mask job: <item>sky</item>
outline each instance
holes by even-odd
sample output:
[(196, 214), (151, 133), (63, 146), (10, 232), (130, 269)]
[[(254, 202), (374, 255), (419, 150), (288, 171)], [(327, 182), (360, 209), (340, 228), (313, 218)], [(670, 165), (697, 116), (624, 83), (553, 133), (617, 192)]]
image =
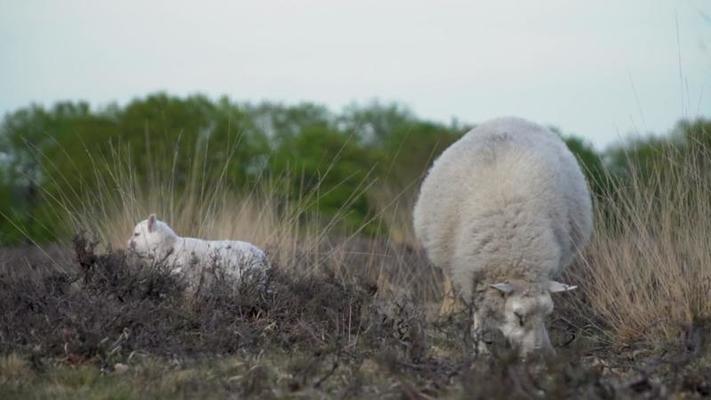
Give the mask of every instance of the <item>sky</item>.
[(159, 90), (178, 95), (201, 93), (216, 98), (224, 94), (237, 101), (317, 102), (337, 111), (350, 104), (395, 101), (410, 107), (419, 117), (445, 122), (476, 123), (502, 115), (516, 115), (584, 137), (600, 149), (631, 135), (668, 132), (680, 118), (711, 117), (711, 0), (540, 0), (452, 1), (382, 0), (336, 1), (332, 0), (158, 1), (0, 0), (0, 115), (35, 103), (48, 106), (59, 100), (85, 100), (100, 108), (114, 102), (121, 104)]

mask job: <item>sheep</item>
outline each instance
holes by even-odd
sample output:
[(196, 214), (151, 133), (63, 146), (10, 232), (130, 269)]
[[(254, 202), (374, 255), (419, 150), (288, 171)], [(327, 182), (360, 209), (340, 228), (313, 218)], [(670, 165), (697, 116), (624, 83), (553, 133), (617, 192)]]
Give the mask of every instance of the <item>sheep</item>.
[(194, 290), (199, 281), (205, 277), (206, 267), (218, 266), (226, 275), (238, 281), (242, 279), (247, 275), (262, 282), (265, 277), (265, 273), (271, 266), (263, 250), (248, 242), (228, 240), (212, 241), (178, 236), (169, 225), (162, 221), (158, 220), (155, 214), (151, 214), (148, 219), (141, 221), (135, 226), (132, 236), (128, 241), (128, 247), (131, 252), (142, 258), (166, 265), (170, 268), (171, 273), (187, 278), (188, 288)]
[(589, 241), (593, 226), (591, 197), (583, 174), (574, 156), (559, 137), (545, 128), (520, 118), (506, 117), (488, 121), (471, 130), (444, 151), (433, 164), (422, 184), (413, 213), (415, 233), (432, 263), (442, 268), (451, 280), (458, 295), (472, 310), (472, 331), (478, 351), (486, 352), (487, 334), (502, 335), (521, 358), (543, 354), (554, 354), (544, 323), (545, 317), (554, 310), (550, 293), (570, 291), (577, 287), (551, 280), (571, 263)]

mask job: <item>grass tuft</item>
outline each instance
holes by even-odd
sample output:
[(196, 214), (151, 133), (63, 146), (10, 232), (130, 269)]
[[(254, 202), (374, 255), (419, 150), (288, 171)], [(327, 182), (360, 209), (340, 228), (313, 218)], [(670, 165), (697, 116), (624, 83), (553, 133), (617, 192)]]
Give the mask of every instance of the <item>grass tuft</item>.
[(630, 174), (616, 184), (613, 191), (597, 202), (596, 232), (587, 253), (587, 262), (580, 264), (580, 286), (589, 304), (589, 310), (596, 315), (597, 323), (612, 343), (626, 343), (640, 341), (657, 344), (676, 339), (696, 325), (711, 318), (711, 220), (711, 164), (707, 150), (699, 150), (685, 156), (670, 150), (665, 156), (666, 163), (644, 173), (630, 166)]

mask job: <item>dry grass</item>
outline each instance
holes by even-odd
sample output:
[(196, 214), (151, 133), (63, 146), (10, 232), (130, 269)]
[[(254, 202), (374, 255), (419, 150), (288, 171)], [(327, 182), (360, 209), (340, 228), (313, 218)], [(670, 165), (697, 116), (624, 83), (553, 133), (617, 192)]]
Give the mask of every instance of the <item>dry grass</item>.
[(682, 155), (670, 149), (663, 157), (665, 162), (656, 169), (643, 173), (631, 166), (629, 176), (619, 181), (612, 193), (598, 201), (595, 237), (587, 252), (588, 260), (581, 269), (582, 290), (603, 330), (612, 342), (621, 343), (643, 340), (657, 344), (672, 339), (711, 317), (711, 174), (708, 151), (698, 150), (689, 155)]
[[(327, 273), (349, 282), (364, 279), (379, 284), (378, 297), (405, 296), (415, 297), (425, 302), (438, 302), (442, 295), (442, 272), (431, 267), (421, 249), (417, 248), (409, 219), (410, 211), (402, 193), (386, 193), (377, 213), (367, 222), (388, 226), (383, 237), (365, 239), (361, 233), (366, 225), (346, 231), (341, 223), (356, 198), (373, 187), (372, 182), (362, 182), (354, 188), (351, 197), (333, 216), (320, 216), (313, 206), (319, 202), (320, 191), (293, 190), (289, 185), (296, 181), (288, 176), (262, 177), (251, 187), (235, 187), (228, 178), (229, 158), (220, 165), (209, 164), (208, 158), (199, 147), (188, 152), (176, 152), (173, 156), (189, 156), (192, 160), (190, 171), (176, 171), (177, 161), (168, 162), (157, 154), (146, 155), (145, 160), (156, 160), (148, 176), (142, 177), (134, 168), (131, 155), (116, 147), (108, 155), (88, 154), (97, 172), (91, 182), (85, 182), (86, 191), (62, 190), (48, 198), (63, 212), (61, 219), (69, 222), (71, 232), (83, 232), (100, 243), (98, 250), (123, 249), (134, 225), (154, 212), (180, 235), (212, 239), (228, 239), (249, 241), (265, 249), (271, 261), (285, 270), (296, 270), (299, 274)], [(296, 197), (283, 195), (295, 192), (300, 194)], [(332, 165), (339, 161), (335, 156)], [(55, 187), (63, 187), (57, 181)]]
[[(474, 358), (467, 341), (466, 317), (461, 315), (433, 322), (424, 320), (424, 305), (407, 296), (379, 301), (367, 281), (352, 285), (327, 273), (301, 276), (295, 270), (273, 269), (268, 292), (251, 285), (217, 280), (207, 290), (185, 297), (180, 282), (164, 268), (144, 268), (119, 251), (96, 255), (87, 243), (78, 239), (74, 263), (65, 267), (73, 273), (48, 270), (40, 279), (32, 275), (0, 278), (0, 355), (10, 355), (0, 361), (0, 398), (204, 398), (237, 396), (241, 398), (598, 398), (664, 397), (663, 393), (708, 393), (707, 368), (686, 364), (670, 373), (663, 370), (625, 376), (630, 370), (616, 353), (597, 349), (592, 356), (582, 339), (575, 346), (559, 345), (561, 356), (544, 368), (520, 363), (506, 352), (495, 358)], [(577, 310), (560, 308), (561, 320), (573, 320)], [(552, 331), (562, 334), (576, 327), (553, 324)], [(346, 267), (355, 273), (362, 264), (351, 259)], [(637, 359), (634, 364), (641, 368), (650, 363)]]
[[(190, 156), (194, 163), (190, 171), (175, 171), (176, 161), (154, 165), (143, 181), (133, 167), (130, 156), (117, 149), (105, 157), (92, 155), (97, 172), (87, 193), (59, 193), (53, 199), (69, 219), (72, 230), (89, 232), (110, 248), (123, 248), (134, 224), (154, 211), (181, 235), (215, 239), (234, 239), (250, 241), (266, 249), (271, 259), (286, 270), (297, 269), (301, 272), (325, 271), (347, 281), (362, 279), (378, 283), (379, 296), (409, 296), (427, 303), (436, 303), (442, 299), (442, 273), (429, 265), (413, 234), (410, 216), (413, 188), (409, 185), (402, 192), (392, 193), (385, 188), (364, 183), (354, 189), (354, 195), (367, 191), (382, 206), (375, 218), (387, 227), (383, 238), (364, 240), (357, 229), (347, 233), (337, 228), (352, 204), (346, 203), (336, 215), (326, 219), (311, 211), (320, 193), (304, 192), (296, 199), (283, 196), (286, 179), (265, 178), (249, 189), (233, 187), (227, 180), (229, 160), (223, 165), (209, 165), (207, 156), (198, 148)], [(608, 195), (597, 201), (596, 232), (582, 267), (573, 270), (586, 303), (585, 311), (611, 342), (628, 342), (644, 338), (653, 342), (672, 338), (699, 321), (711, 319), (711, 250), (711, 177), (707, 151), (700, 149), (685, 157), (671, 151), (666, 155), (666, 164), (655, 170), (638, 171), (631, 165), (629, 176), (616, 182)], [(146, 159), (162, 159), (155, 154)]]
[[(690, 366), (683, 375), (659, 369), (627, 378), (630, 368), (628, 359), (597, 345), (600, 332), (615, 346), (644, 338), (654, 343), (669, 339), (711, 315), (709, 302), (711, 247), (707, 240), (711, 231), (708, 164), (703, 157), (684, 159), (670, 155), (670, 166), (647, 177), (635, 172), (598, 203), (597, 232), (585, 260), (570, 270), (581, 289), (576, 303), (560, 297), (551, 331), (563, 356), (539, 374), (511, 360), (474, 360), (468, 350), (465, 313), (434, 319), (442, 293), (442, 275), (413, 243), (408, 200), (398, 193), (384, 193), (380, 215), (389, 228), (385, 237), (373, 238), (335, 228), (349, 204), (335, 217), (324, 219), (308, 211), (318, 193), (304, 193), (299, 199), (285, 200), (276, 189), (282, 182), (263, 180), (252, 190), (239, 192), (220, 174), (206, 174), (201, 159), (178, 186), (174, 170), (156, 168), (147, 181), (139, 181), (128, 158), (117, 153), (94, 163), (110, 173), (99, 175), (82, 201), (68, 193), (54, 199), (66, 211), (72, 229), (87, 231), (109, 246), (94, 254), (81, 242), (75, 257), (67, 257), (56, 270), (50, 266), (34, 274), (29, 270), (41, 261), (27, 262), (27, 268), (18, 268), (15, 261), (0, 264), (0, 293), (3, 319), (0, 332), (0, 392), (19, 397), (105, 397), (118, 394), (130, 399), (144, 397), (189, 398), (214, 393), (258, 398), (286, 396), (364, 398), (528, 398), (547, 397), (624, 398), (642, 393), (659, 398), (665, 390), (707, 394), (708, 380), (685, 381), (698, 371)], [(134, 264), (120, 251), (134, 223), (155, 211), (182, 235), (247, 240), (266, 248), (276, 267), (269, 296), (255, 296), (243, 286), (236, 293), (218, 286), (193, 299), (185, 299), (174, 277)], [(577, 320), (593, 321), (599, 329), (592, 331)], [(187, 364), (202, 359), (206, 364), (173, 366), (178, 359)], [(647, 360), (635, 359), (633, 368), (653, 364)], [(128, 372), (118, 373), (117, 364), (129, 365)]]
[[(318, 231), (314, 218), (306, 212), (315, 194), (309, 192), (297, 200), (278, 195), (276, 187), (290, 180), (278, 178), (261, 180), (259, 184), (247, 189), (234, 187), (227, 178), (229, 159), (221, 165), (210, 165), (206, 156), (197, 148), (187, 155), (194, 161), (190, 171), (177, 171), (175, 159), (168, 167), (164, 161), (150, 166), (151, 173), (141, 178), (134, 168), (130, 154), (114, 149), (107, 157), (95, 156), (92, 163), (98, 171), (86, 192), (78, 193), (63, 190), (52, 199), (66, 214), (73, 232), (82, 231), (94, 235), (101, 243), (113, 248), (123, 248), (135, 224), (153, 213), (171, 225), (179, 235), (214, 239), (229, 239), (249, 241), (265, 248), (278, 249), (272, 256), (283, 262), (299, 248), (314, 246), (313, 240), (329, 232)], [(147, 160), (159, 159), (158, 155), (148, 155)], [(174, 157), (180, 156), (177, 150)]]
[(0, 385), (28, 379), (26, 378), (31, 375), (31, 370), (29, 364), (19, 355), (14, 353), (10, 353), (6, 355), (0, 356)]

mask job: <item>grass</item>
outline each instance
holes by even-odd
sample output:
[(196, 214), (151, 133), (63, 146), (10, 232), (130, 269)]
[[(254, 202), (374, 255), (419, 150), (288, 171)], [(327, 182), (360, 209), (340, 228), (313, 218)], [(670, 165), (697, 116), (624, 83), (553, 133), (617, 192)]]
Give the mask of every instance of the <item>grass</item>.
[(630, 173), (625, 180), (617, 183), (611, 193), (598, 201), (597, 230), (588, 252), (587, 262), (582, 263), (580, 285), (592, 311), (601, 323), (600, 329), (614, 343), (644, 341), (659, 345), (676, 338), (711, 320), (711, 226), (711, 179), (708, 151), (701, 148), (685, 156), (670, 149), (663, 157), (664, 163), (643, 173), (630, 165)]
[[(331, 360), (314, 364), (310, 357), (308, 362), (286, 354), (272, 355), (268, 358), (234, 356), (218, 359), (175, 363), (161, 362), (149, 359), (136, 359), (125, 372), (103, 372), (91, 366), (82, 366), (71, 368), (58, 366), (41, 373), (31, 372), (23, 382), (16, 382), (4, 394), (15, 397), (51, 398), (67, 399), (79, 397), (93, 399), (121, 398), (126, 399), (154, 398), (159, 399), (181, 399), (196, 398), (219, 399), (227, 397), (250, 398), (312, 398), (327, 395), (334, 397), (350, 397), (354, 395), (364, 399), (371, 395), (383, 398), (397, 398), (403, 393), (395, 380), (377, 377), (383, 371), (378, 365), (367, 363), (340, 365), (334, 373)], [(310, 366), (310, 371), (304, 371), (304, 365)]]
[[(430, 265), (414, 240), (408, 218), (411, 199), (379, 189), (383, 208), (376, 213), (387, 229), (382, 237), (367, 237), (358, 229), (346, 232), (337, 226), (349, 205), (328, 219), (311, 211), (319, 193), (305, 193), (297, 199), (283, 199), (276, 189), (283, 182), (266, 179), (250, 190), (237, 194), (221, 173), (206, 173), (206, 160), (197, 157), (182, 186), (175, 183), (176, 170), (156, 168), (147, 181), (139, 181), (128, 156), (115, 152), (110, 159), (94, 161), (109, 173), (98, 174), (91, 193), (59, 195), (53, 199), (66, 213), (73, 231), (83, 231), (97, 243), (79, 236), (71, 249), (47, 251), (65, 256), (44, 257), (32, 248), (5, 251), (0, 264), (0, 397), (52, 398), (222, 398), (230, 396), (260, 398), (530, 398), (563, 397), (602, 398), (697, 396), (708, 395), (711, 351), (705, 342), (711, 318), (711, 246), (710, 171), (705, 151), (685, 157), (669, 152), (664, 168), (643, 173), (632, 168), (624, 179), (615, 181), (607, 195), (597, 199), (596, 233), (583, 258), (568, 270), (568, 279), (581, 288), (574, 296), (558, 297), (550, 334), (561, 355), (542, 369), (519, 363), (504, 352), (496, 359), (475, 358), (469, 349), (467, 312), (438, 313), (443, 294), (442, 272)], [(275, 265), (267, 292), (219, 279), (193, 297), (184, 296), (181, 282), (158, 265), (146, 269), (121, 250), (133, 224), (151, 212), (156, 212), (182, 235), (247, 240), (266, 248)]]
[[(171, 155), (154, 154), (148, 157), (151, 173), (142, 178), (132, 165), (132, 155), (116, 147), (107, 155), (87, 153), (96, 172), (94, 179), (81, 185), (83, 189), (61, 190), (57, 193), (45, 193), (61, 214), (58, 219), (68, 222), (68, 233), (84, 232), (99, 243), (98, 250), (123, 249), (134, 225), (152, 213), (168, 223), (179, 235), (213, 239), (229, 239), (249, 241), (266, 250), (270, 259), (285, 269), (297, 269), (300, 274), (326, 269), (343, 279), (351, 279), (351, 273), (343, 267), (358, 262), (363, 275), (379, 283), (383, 293), (401, 293), (405, 291), (428, 302), (437, 302), (442, 296), (442, 272), (431, 267), (416, 243), (409, 220), (411, 198), (402, 194), (412, 192), (412, 184), (403, 192), (391, 192), (375, 186), (375, 182), (360, 182), (352, 189), (353, 195), (332, 215), (320, 215), (316, 206), (324, 194), (317, 190), (294, 190), (290, 187), (296, 180), (287, 173), (283, 176), (259, 178), (257, 183), (250, 187), (237, 188), (229, 182), (227, 169), (231, 164), (229, 153), (223, 164), (211, 165), (207, 147), (198, 147), (187, 153), (176, 151)], [(346, 219), (353, 202), (359, 195), (377, 193), (379, 208), (365, 224), (378, 226), (383, 235), (375, 238), (364, 235), (365, 225), (349, 229), (339, 222)], [(176, 171), (177, 157), (190, 157), (193, 166), (187, 171)], [(336, 154), (321, 179), (326, 179), (327, 173), (339, 161)], [(51, 186), (62, 188), (61, 178)], [(297, 197), (283, 195), (297, 192)]]

